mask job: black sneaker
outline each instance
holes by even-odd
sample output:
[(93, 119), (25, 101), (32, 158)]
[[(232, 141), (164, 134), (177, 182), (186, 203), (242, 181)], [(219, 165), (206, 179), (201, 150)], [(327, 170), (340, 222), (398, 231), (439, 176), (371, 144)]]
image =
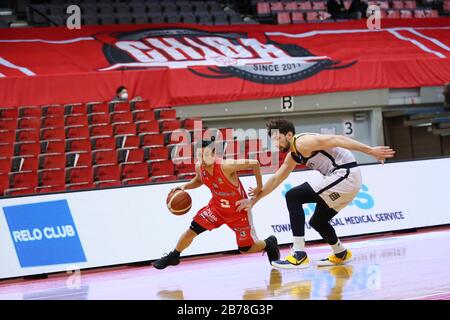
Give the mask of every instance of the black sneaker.
[(280, 258), (280, 252), (278, 246), (277, 238), (273, 235), (264, 240), (266, 244), (265, 252), (266, 250), (268, 257), (270, 263), (273, 261), (281, 259)]
[(153, 266), (158, 269), (163, 269), (170, 265), (174, 265), (172, 266), (178, 265), (180, 261), (179, 254), (175, 254), (173, 251), (168, 254), (166, 254), (161, 258), (157, 260), (153, 263)]

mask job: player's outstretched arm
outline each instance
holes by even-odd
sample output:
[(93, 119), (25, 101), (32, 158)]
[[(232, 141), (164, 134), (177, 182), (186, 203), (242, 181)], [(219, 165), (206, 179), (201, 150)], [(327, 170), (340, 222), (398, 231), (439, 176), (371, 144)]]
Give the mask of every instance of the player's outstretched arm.
[(249, 195), (252, 196), (258, 194), (261, 190), (263, 186), (262, 183), (262, 179), (259, 161), (254, 159), (238, 159), (236, 160), (228, 159), (223, 162), (223, 170), (231, 172), (234, 172), (248, 170), (252, 170), (255, 176), (256, 182), (256, 188), (249, 188)]
[(303, 155), (308, 156), (315, 151), (336, 147), (341, 147), (349, 150), (362, 152), (373, 157), (382, 163), (384, 163), (385, 159), (394, 157), (395, 151), (387, 146), (381, 146), (371, 147), (348, 137), (340, 135), (308, 135), (300, 138), (300, 151)]
[(246, 199), (240, 200), (236, 202), (238, 211), (251, 209), (256, 203), (264, 197), (269, 194), (281, 184), (289, 175), (296, 167), (296, 163), (293, 159), (290, 153), (286, 157), (284, 163), (280, 167), (268, 180), (264, 185), (260, 193), (257, 194), (254, 198), (250, 199)]

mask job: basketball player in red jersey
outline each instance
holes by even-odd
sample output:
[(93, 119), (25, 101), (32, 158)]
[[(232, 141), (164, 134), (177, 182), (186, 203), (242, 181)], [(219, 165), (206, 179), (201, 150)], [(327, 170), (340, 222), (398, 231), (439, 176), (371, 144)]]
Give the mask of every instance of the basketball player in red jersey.
[(174, 250), (153, 263), (154, 268), (163, 269), (170, 265), (178, 265), (180, 260), (180, 253), (190, 245), (195, 237), (207, 230), (211, 231), (225, 224), (235, 232), (238, 248), (241, 253), (252, 253), (266, 250), (270, 263), (279, 259), (279, 251), (276, 236), (271, 236), (264, 240), (258, 240), (252, 224), (251, 212), (236, 212), (236, 202), (248, 197), (237, 175), (237, 171), (253, 169), (257, 182), (257, 188), (250, 188), (250, 195), (258, 194), (262, 187), (262, 181), (259, 162), (255, 160), (223, 160), (215, 157), (215, 148), (214, 140), (203, 140), (198, 155), (199, 161), (196, 165), (196, 176), (189, 182), (172, 190), (172, 192), (178, 189), (184, 190), (195, 189), (204, 184), (211, 190), (212, 197), (208, 204), (197, 212), (189, 228), (180, 237)]

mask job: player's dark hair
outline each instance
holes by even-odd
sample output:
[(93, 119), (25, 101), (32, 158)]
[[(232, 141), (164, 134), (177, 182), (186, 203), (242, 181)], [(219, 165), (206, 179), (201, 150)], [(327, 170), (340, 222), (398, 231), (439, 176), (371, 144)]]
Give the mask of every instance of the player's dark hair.
[(213, 151), (215, 148), (215, 143), (214, 145), (215, 140), (215, 136), (213, 136), (209, 139), (203, 139), (200, 143), (199, 141), (198, 146), (199, 148), (203, 148), (210, 147)]
[(286, 135), (288, 132), (292, 132), (292, 134), (295, 134), (295, 128), (292, 122), (285, 119), (279, 119), (272, 119), (266, 122), (266, 127), (268, 131), (268, 135), (271, 136), (271, 131), (273, 130), (277, 130), (282, 134)]
[(119, 86), (116, 91), (117, 96), (119, 94), (120, 94), (121, 91), (127, 88), (124, 86)]

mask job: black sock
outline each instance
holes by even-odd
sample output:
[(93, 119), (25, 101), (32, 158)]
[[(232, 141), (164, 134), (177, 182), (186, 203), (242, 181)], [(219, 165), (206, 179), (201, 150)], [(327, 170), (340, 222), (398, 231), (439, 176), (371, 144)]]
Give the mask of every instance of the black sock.
[(180, 252), (175, 249), (172, 251), (172, 255), (177, 258), (181, 257), (180, 256), (180, 253), (182, 252)]

